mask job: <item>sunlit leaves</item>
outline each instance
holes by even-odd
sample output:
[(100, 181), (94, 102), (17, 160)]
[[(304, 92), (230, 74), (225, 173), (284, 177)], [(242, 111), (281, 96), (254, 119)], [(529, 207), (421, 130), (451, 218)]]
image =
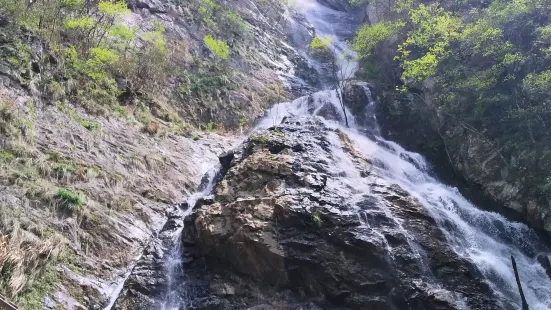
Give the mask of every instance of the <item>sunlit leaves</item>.
[(116, 25), (111, 27), (109, 33), (110, 35), (119, 39), (127, 41), (132, 40), (135, 38), (136, 32), (136, 28), (132, 28), (127, 26), (121, 25)]
[(551, 93), (551, 70), (547, 70), (539, 73), (534, 73), (528, 74), (525, 78), (523, 82), (523, 86), (524, 90), (530, 93), (536, 94)]
[(93, 28), (96, 24), (95, 20), (88, 16), (84, 16), (84, 17), (73, 19), (67, 19), (64, 23), (64, 27), (67, 29), (76, 29), (89, 30)]
[[(419, 82), (434, 74), (436, 68), (441, 60), (448, 56), (451, 41), (459, 36), (459, 32), (462, 25), (461, 19), (455, 16), (435, 4), (427, 6), (420, 4), (417, 8), (410, 11), (409, 16), (410, 22), (413, 27), (407, 34), (407, 38), (398, 48), (399, 55), (395, 58), (400, 61), (403, 71), (402, 78), (407, 81)], [(417, 53), (415, 55), (411, 54), (414, 49)]]
[(312, 39), (312, 40), (308, 46), (311, 49), (317, 52), (322, 52), (330, 50), (330, 49), (333, 39), (331, 36), (317, 36)]
[(84, 0), (61, 0), (60, 2), (62, 7), (71, 9), (75, 9), (83, 6), (84, 4)]
[(229, 57), (229, 48), (226, 42), (218, 40), (216, 40), (213, 36), (209, 34), (204, 37), (203, 40), (208, 49), (217, 57), (223, 60), (227, 60)]
[(130, 9), (128, 9), (126, 2), (122, 0), (117, 0), (119, 1), (100, 1), (98, 4), (98, 11), (101, 13), (108, 15), (122, 15), (129, 14), (131, 13)]
[(355, 51), (359, 53), (359, 57), (363, 58), (367, 58), (381, 42), (390, 39), (392, 35), (396, 34), (402, 28), (405, 26), (405, 22), (381, 22), (373, 25), (365, 24), (359, 29), (352, 43), (352, 46)]
[(486, 20), (479, 20), (474, 23), (467, 24), (461, 35), (462, 44), (466, 47), (470, 48), (473, 52), (486, 56), (498, 54), (499, 50), (501, 47), (499, 43), (502, 39), (502, 29), (489, 25)]
[(114, 64), (118, 61), (119, 57), (118, 53), (112, 50), (105, 48), (95, 47), (97, 48), (92, 48), (90, 49), (90, 53), (92, 57), (92, 61), (93, 61), (98, 64), (105, 65), (112, 65)]

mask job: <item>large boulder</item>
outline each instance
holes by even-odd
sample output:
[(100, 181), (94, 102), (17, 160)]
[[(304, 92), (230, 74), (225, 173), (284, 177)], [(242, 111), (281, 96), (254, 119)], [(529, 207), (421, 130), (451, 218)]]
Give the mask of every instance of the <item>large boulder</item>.
[[(201, 202), (187, 220), (184, 239), (196, 261), (201, 261), (201, 272), (217, 283), (224, 280), (224, 302), (220, 302), (220, 294), (214, 299), (212, 292), (219, 284), (202, 285), (211, 291), (205, 298), (219, 301), (201, 309), (236, 309), (226, 306), (240, 302), (242, 308), (257, 306), (262, 294), (270, 300), (264, 309), (293, 309), (291, 305), (298, 300), (333, 309), (457, 309), (467, 306), (471, 309), (502, 309), (472, 264), (462, 259), (447, 245), (445, 236), (422, 205), (397, 185), (382, 181), (369, 160), (357, 152), (345, 133), (327, 127), (317, 118), (289, 117), (280, 125), (252, 136), (240, 149), (223, 157), (225, 175), (216, 187), (213, 199)], [(288, 308), (278, 308), (277, 292), (290, 292), (281, 297), (284, 301), (293, 300)], [(259, 295), (234, 293), (244, 287), (243, 281)], [(360, 193), (352, 182), (362, 182), (370, 190)], [(186, 274), (197, 273), (196, 267), (187, 269)]]

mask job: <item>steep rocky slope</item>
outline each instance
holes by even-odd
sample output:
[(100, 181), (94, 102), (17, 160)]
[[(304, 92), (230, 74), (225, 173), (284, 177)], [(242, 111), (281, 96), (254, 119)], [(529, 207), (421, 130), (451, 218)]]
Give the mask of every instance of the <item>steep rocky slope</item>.
[[(124, 16), (124, 23), (140, 32), (150, 31), (154, 20), (164, 25), (164, 35), (170, 54), (169, 78), (165, 81), (148, 81), (148, 93), (131, 93), (130, 81), (117, 76), (118, 97), (111, 103), (96, 101), (92, 94), (76, 97), (72, 95), (81, 83), (64, 76), (66, 62), (46, 41), (41, 32), (27, 28), (0, 9), (0, 292), (26, 309), (60, 308), (69, 309), (100, 309), (106, 306), (149, 242), (165, 224), (169, 213), (196, 189), (205, 170), (217, 164), (217, 156), (233, 145), (244, 128), (269, 105), (284, 98), (311, 90), (319, 85), (316, 73), (288, 43), (288, 8), (278, 1), (222, 1), (211, 17), (215, 25), (206, 23), (196, 15), (202, 1), (180, 2), (128, 1), (129, 14)], [(228, 41), (231, 54), (228, 61), (219, 63), (205, 46), (203, 39), (209, 33)], [(234, 12), (233, 17), (243, 29), (226, 25), (228, 12)], [(213, 77), (224, 77), (222, 85), (210, 85)], [(197, 88), (200, 92), (182, 92), (182, 85)], [(305, 23), (304, 33), (311, 36), (311, 30)]]
[[(164, 224), (166, 211), (194, 191), (203, 173), (204, 165), (215, 165), (218, 154), (231, 146), (233, 139), (211, 133), (202, 133), (203, 139), (196, 141), (168, 132), (162, 134), (152, 135), (119, 119), (97, 117), (91, 118), (81, 111), (67, 107), (65, 113), (52, 106), (36, 106), (32, 112), (24, 105), (25, 95), (16, 95), (4, 89), (2, 99), (13, 104), (2, 113), (9, 113), (9, 119), (30, 122), (22, 134), (20, 128), (15, 128), (13, 133), (2, 138), (0, 213), (3, 248), (0, 255), (0, 261), (3, 267), (3, 293), (9, 296), (17, 295), (16, 301), (29, 309), (42, 309), (47, 294), (46, 305), (53, 307), (58, 303), (67, 308), (89, 308), (106, 302), (147, 241)], [(82, 125), (85, 119), (93, 128), (87, 128)], [(16, 121), (7, 122), (2, 125), (12, 125)]]
[[(289, 39), (298, 31), (310, 38), (313, 34), (311, 26), (306, 23), (295, 23), (303, 29), (290, 28), (290, 24), (295, 16), (292, 4), (288, 6), (279, 1), (254, 1), (250, 0), (230, 1), (217, 1), (213, 11), (207, 15), (201, 14), (201, 7), (208, 7), (208, 2), (193, 0), (188, 3), (141, 0), (128, 2), (133, 12), (129, 19), (131, 24), (146, 25), (152, 19), (160, 21), (166, 28), (166, 39), (183, 43), (185, 48), (175, 53), (176, 65), (180, 70), (188, 70), (190, 74), (184, 77), (175, 76), (170, 82), (168, 97), (177, 102), (181, 102), (182, 106), (178, 108), (187, 120), (193, 120), (199, 124), (211, 121), (221, 126), (236, 127), (241, 119), (251, 121), (269, 106), (290, 95), (304, 94), (319, 86), (319, 77), (317, 72), (295, 49)], [(208, 33), (222, 39), (229, 44), (230, 57), (226, 62), (213, 64), (215, 58), (205, 46), (203, 39)], [(178, 86), (188, 84), (207, 88), (203, 94), (182, 95), (178, 90)], [(214, 81), (213, 89), (208, 89), (208, 79), (216, 79), (223, 76), (228, 80), (220, 84)], [(240, 21), (235, 24), (228, 20), (228, 11), (238, 15)], [(205, 73), (202, 68), (212, 66)]]
[[(446, 245), (445, 237), (422, 205), (397, 185), (383, 183), (372, 168), (371, 160), (362, 156), (344, 133), (333, 131), (314, 118), (295, 118), (289, 117), (279, 126), (253, 136), (232, 161), (224, 178), (217, 187), (214, 203), (201, 206), (194, 213), (195, 232), (200, 253), (207, 258), (207, 265), (221, 261), (228, 264), (237, 272), (249, 276), (259, 282), (280, 287), (287, 287), (322, 303), (332, 303), (352, 309), (401, 309), (408, 308), (455, 309), (453, 292), (462, 291), (472, 309), (500, 309), (485, 284), (477, 280), (473, 266), (457, 257)], [(358, 201), (350, 200), (355, 190), (346, 183), (350, 172), (342, 169), (340, 161), (349, 160), (373, 190)], [(427, 258), (426, 266), (418, 265), (417, 253), (409, 238), (413, 239)], [(366, 223), (357, 217), (357, 210), (370, 210)], [(432, 287), (430, 279), (433, 274), (445, 287)], [(464, 270), (451, 276), (445, 270)], [(374, 235), (377, 231), (384, 236), (383, 240)], [(333, 149), (332, 145), (340, 146), (340, 150)]]
[[(473, 264), (461, 258), (449, 247), (445, 236), (425, 207), (398, 185), (384, 182), (369, 158), (362, 155), (344, 133), (330, 128), (314, 117), (287, 117), (283, 123), (267, 130), (256, 133), (241, 147), (220, 157), (222, 175), (213, 196), (199, 201), (184, 228), (184, 270), (179, 287), (180, 303), (198, 309), (326, 309), (459, 309), (464, 302), (472, 309), (500, 309), (511, 307), (497, 301)], [(153, 259), (145, 259), (138, 272), (130, 278), (122, 298), (117, 302), (116, 309), (148, 309), (166, 302), (167, 278), (163, 271), (162, 250), (150, 252)], [(360, 178), (372, 189), (358, 200), (355, 187), (349, 184), (354, 177)], [(351, 164), (358, 176), (343, 168), (343, 162)]]

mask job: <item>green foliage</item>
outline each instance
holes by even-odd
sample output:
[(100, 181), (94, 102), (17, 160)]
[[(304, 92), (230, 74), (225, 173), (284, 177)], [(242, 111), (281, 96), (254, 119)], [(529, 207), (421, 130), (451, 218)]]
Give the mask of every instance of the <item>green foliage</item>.
[(530, 94), (551, 94), (551, 70), (547, 70), (539, 73), (531, 73), (526, 76), (523, 81), (523, 86), (524, 90)]
[(223, 60), (227, 60), (229, 57), (229, 48), (226, 42), (217, 40), (211, 35), (209, 34), (204, 37), (203, 40), (208, 49), (217, 57)]
[(83, 120), (79, 121), (79, 123), (81, 126), (91, 131), (99, 130), (101, 128), (101, 124), (98, 122), (92, 121)]
[(210, 75), (202, 76), (192, 74), (186, 73), (182, 76), (188, 81), (184, 84), (181, 84), (179, 88), (180, 93), (187, 96), (193, 96), (202, 97), (224, 88), (231, 88), (231, 84), (228, 76), (224, 74), (209, 76)]
[(247, 27), (242, 17), (236, 13), (232, 11), (228, 11), (225, 15), (226, 19), (227, 20), (230, 27), (233, 31), (242, 32), (246, 31)]
[(210, 120), (207, 124), (203, 125), (200, 126), (200, 128), (204, 131), (209, 132), (213, 132), (215, 130), (215, 126), (213, 122), (211, 121)]
[(49, 293), (53, 292), (55, 288), (55, 284), (59, 281), (56, 266), (52, 263), (48, 263), (41, 269), (39, 271), (31, 285), (31, 287), (15, 298), (15, 302), (26, 310), (42, 310), (44, 307), (44, 297)]
[(312, 39), (312, 40), (308, 46), (311, 50), (318, 51), (322, 52), (330, 50), (331, 45), (333, 40), (331, 36), (317, 36)]
[(400, 64), (403, 69), (402, 79), (419, 82), (433, 75), (439, 63), (450, 54), (449, 47), (453, 39), (459, 36), (459, 30), (461, 27), (461, 20), (445, 10), (436, 4), (429, 5), (419, 4), (418, 8), (409, 11), (409, 21), (412, 25), (412, 29), (408, 31), (406, 40), (398, 46), (398, 51), (399, 55), (396, 58), (400, 60)]
[(64, 160), (57, 162), (54, 164), (52, 169), (55, 174), (55, 176), (59, 179), (67, 178), (76, 171), (77, 167), (75, 162), (71, 160)]
[[(43, 79), (54, 100), (60, 100), (67, 97), (77, 100), (91, 111), (108, 111), (97, 106), (115, 103), (120, 93), (114, 80), (114, 76), (123, 76), (128, 83), (125, 91), (136, 92), (150, 90), (166, 81), (167, 75), (168, 53), (163, 35), (164, 29), (160, 23), (154, 21), (150, 32), (137, 34), (138, 27), (129, 27), (124, 24), (123, 17), (131, 13), (125, 0), (103, 0), (88, 3), (82, 0), (45, 0), (26, 5), (22, 1), (0, 0), (0, 7), (5, 7), (16, 23), (29, 29), (39, 36), (49, 47), (52, 58), (57, 60), (58, 64), (47, 72), (50, 77)], [(28, 68), (30, 64), (30, 57), (23, 55), (28, 53), (21, 49), (21, 53), (10, 58), (13, 63)], [(47, 62), (49, 58), (43, 55), (43, 62)], [(20, 44), (25, 48), (29, 44)]]
[(404, 26), (403, 22), (382, 22), (371, 25), (365, 24), (358, 30), (357, 34), (354, 39), (352, 45), (353, 49), (359, 53), (361, 58), (365, 58), (369, 57), (377, 46), (386, 40), (390, 39), (392, 35), (396, 34)]
[(130, 9), (128, 9), (126, 2), (122, 0), (117, 0), (119, 1), (99, 1), (98, 4), (98, 10), (99, 12), (104, 14), (113, 16), (130, 14), (131, 13)]
[(509, 173), (523, 177), (534, 193), (547, 193), (547, 179), (551, 172), (551, 133), (548, 129), (551, 124), (551, 27), (549, 16), (550, 0), (445, 1), (431, 4), (418, 0), (397, 0), (380, 23), (362, 26), (353, 42), (353, 47), (362, 59), (358, 74), (398, 97), (410, 90), (424, 98), (426, 94), (444, 127), (460, 126), (480, 135), (490, 142), (503, 160), (508, 163)]
[(73, 19), (67, 19), (64, 23), (64, 27), (67, 29), (79, 29), (87, 31), (93, 29), (97, 22), (90, 17), (88, 16), (84, 16), (79, 18)]
[(321, 227), (323, 225), (323, 221), (319, 212), (312, 212), (311, 217), (312, 215), (312, 219), (316, 225), (316, 226)]
[(10, 162), (15, 159), (15, 155), (12, 154), (12, 153), (4, 151), (0, 151), (0, 163), (5, 162)]
[(136, 27), (130, 27), (123, 25), (114, 25), (109, 29), (109, 33), (112, 37), (117, 38), (123, 41), (131, 41), (135, 39), (136, 37)]
[(70, 211), (78, 210), (82, 209), (85, 203), (85, 198), (83, 194), (78, 192), (73, 191), (68, 189), (61, 188), (57, 190), (56, 196), (60, 201), (63, 207)]
[(251, 141), (257, 144), (261, 144), (265, 145), (269, 143), (269, 141), (267, 137), (263, 136), (254, 136), (250, 138), (250, 142)]
[(216, 22), (212, 19), (214, 16), (214, 11), (220, 7), (218, 4), (217, 4), (212, 0), (202, 0), (200, 5), (198, 9), (198, 12), (201, 17), (202, 22), (209, 28), (212, 30), (217, 30), (218, 26)]
[(244, 127), (247, 123), (248, 122), (246, 118), (243, 118), (239, 119), (239, 125), (240, 127)]
[(194, 135), (192, 138), (193, 141), (197, 141), (201, 139), (202, 137), (199, 135)]

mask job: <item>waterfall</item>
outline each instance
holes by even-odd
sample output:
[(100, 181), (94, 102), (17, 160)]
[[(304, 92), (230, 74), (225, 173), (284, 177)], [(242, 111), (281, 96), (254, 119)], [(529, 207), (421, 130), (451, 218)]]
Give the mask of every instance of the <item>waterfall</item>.
[[(172, 247), (165, 260), (164, 269), (166, 280), (166, 285), (167, 289), (160, 302), (160, 310), (180, 310), (186, 304), (183, 300), (182, 288), (183, 284), (183, 249), (182, 234), (183, 224), (176, 230), (170, 234)], [(182, 220), (191, 213), (198, 200), (208, 195), (212, 192), (215, 182), (218, 168), (211, 168), (203, 177), (197, 192), (190, 196), (183, 205), (187, 208), (180, 216)]]
[[(371, 159), (381, 178), (380, 182), (397, 184), (422, 203), (441, 228), (453, 250), (461, 257), (475, 264), (498, 298), (506, 305), (515, 305), (516, 309), (520, 309), (520, 299), (510, 259), (512, 254), (516, 259), (523, 288), (530, 307), (537, 310), (551, 309), (551, 282), (544, 269), (537, 261), (538, 254), (550, 255), (550, 251), (539, 239), (536, 233), (524, 224), (510, 221), (498, 214), (479, 209), (461, 195), (458, 190), (441, 183), (432, 174), (428, 164), (420, 154), (407, 151), (394, 142), (385, 140), (375, 131), (369, 129), (370, 135), (365, 135), (366, 130), (357, 126), (348, 112), (351, 127), (346, 127), (340, 116), (336, 113), (321, 119), (329, 126), (347, 134), (356, 148), (367, 158)], [(321, 92), (289, 102), (279, 104), (268, 110), (264, 119), (258, 124), (257, 129), (265, 129), (279, 123), (287, 115), (316, 115), (329, 104), (342, 113), (337, 96), (337, 90)], [(354, 187), (362, 195), (372, 190), (364, 182), (352, 164), (343, 158), (335, 168), (345, 172), (347, 185)], [(370, 216), (369, 211), (357, 210), (357, 216), (368, 226)], [(342, 150), (338, 141), (333, 141), (333, 151), (337, 156)], [(415, 250), (414, 241), (410, 239), (412, 250)], [(419, 253), (418, 257), (422, 262), (423, 254)], [(365, 104), (372, 105), (372, 101)]]
[[(348, 47), (346, 40), (352, 38), (357, 27), (357, 21), (355, 17), (348, 12), (339, 11), (325, 6), (321, 4), (316, 0), (302, 0), (298, 1), (294, 1), (291, 6), (292, 10), (302, 16), (299, 21), (288, 17), (291, 28), (291, 36), (300, 54), (317, 68), (318, 72), (323, 75), (324, 65), (320, 63), (309, 55), (307, 46), (310, 42), (310, 35), (320, 36), (330, 40), (330, 48), (334, 53), (338, 69), (336, 73), (338, 77), (342, 80), (353, 77), (354, 72), (357, 70), (356, 53)], [(305, 35), (307, 25), (304, 25), (303, 20), (307, 21), (314, 30), (313, 34)]]
[[(355, 148), (363, 155), (371, 160), (380, 178), (377, 182), (384, 184), (397, 184), (423, 205), (444, 233), (451, 248), (462, 258), (473, 263), (501, 301), (504, 309), (520, 309), (520, 299), (510, 261), (511, 254), (516, 258), (521, 280), (527, 300), (531, 308), (537, 310), (551, 309), (551, 282), (542, 266), (536, 261), (539, 254), (549, 255), (550, 251), (540, 240), (535, 232), (523, 224), (510, 221), (498, 214), (478, 208), (462, 196), (457, 189), (443, 184), (433, 176), (430, 166), (420, 154), (407, 151), (397, 144), (381, 138), (374, 112), (374, 105), (369, 88), (365, 87), (368, 118), (367, 127), (358, 126), (351, 112), (346, 110), (349, 120), (349, 126), (344, 126), (344, 112), (341, 107), (338, 90), (326, 90), (288, 102), (274, 105), (257, 124), (255, 130), (266, 129), (277, 125), (288, 115), (313, 115), (320, 118), (326, 125), (347, 134)], [(315, 0), (296, 0), (294, 9), (304, 15), (307, 21), (313, 25), (317, 35), (327, 35), (332, 37), (332, 49), (342, 55), (353, 54), (346, 46), (344, 38), (353, 30), (351, 16), (347, 13), (334, 10), (321, 5)], [(181, 226), (172, 236), (172, 248), (165, 261), (164, 271), (166, 275), (167, 289), (158, 301), (161, 310), (172, 310), (185, 308), (185, 282), (183, 284)], [(337, 158), (334, 175), (344, 175), (338, 180), (357, 190), (358, 195), (349, 198), (353, 202), (374, 191), (347, 156), (343, 154), (341, 143), (336, 134), (328, 137), (333, 153)], [(208, 180), (187, 202), (188, 208), (182, 216), (188, 215), (198, 199), (211, 193), (216, 173), (213, 169), (208, 175)], [(430, 271), (425, 267), (426, 255), (416, 244), (415, 238), (411, 237), (406, 229), (401, 229), (422, 270), (431, 278)], [(354, 213), (368, 230), (374, 217), (372, 211), (357, 208)], [(448, 292), (458, 309), (467, 309), (460, 292)], [(355, 70), (356, 64), (345, 57), (340, 57), (343, 66)], [(382, 245), (387, 243), (383, 236), (374, 230), (373, 236), (380, 235)], [(443, 290), (435, 280), (432, 284), (435, 290)], [(391, 210), (385, 210), (388, 218), (393, 218)], [(402, 227), (399, 219), (395, 217), (396, 227)]]

